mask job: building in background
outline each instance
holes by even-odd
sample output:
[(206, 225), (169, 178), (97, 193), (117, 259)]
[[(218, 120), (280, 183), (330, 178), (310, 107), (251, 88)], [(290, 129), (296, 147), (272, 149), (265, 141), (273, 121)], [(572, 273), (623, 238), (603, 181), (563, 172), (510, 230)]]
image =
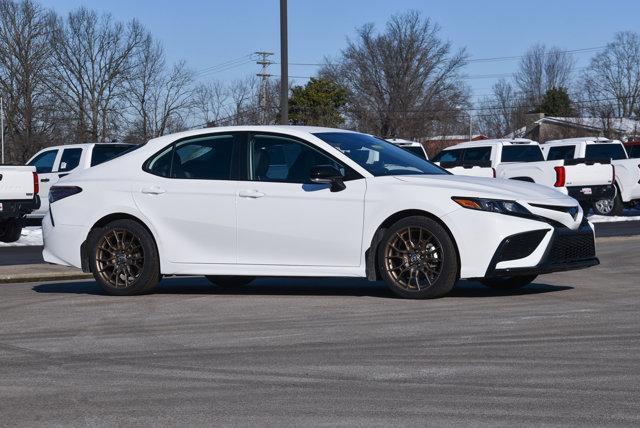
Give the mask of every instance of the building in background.
[[(419, 140), (424, 146), (430, 159), (445, 148), (463, 142), (470, 141), (468, 133), (463, 135), (449, 135), (447, 136), (443, 135), (423, 138)], [(483, 134), (473, 134), (471, 140), (474, 141), (488, 139), (489, 137)]]

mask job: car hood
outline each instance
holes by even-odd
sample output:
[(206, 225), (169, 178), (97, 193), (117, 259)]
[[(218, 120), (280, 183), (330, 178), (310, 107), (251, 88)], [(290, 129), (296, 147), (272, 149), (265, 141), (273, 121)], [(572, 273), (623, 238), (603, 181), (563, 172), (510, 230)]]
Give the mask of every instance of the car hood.
[(553, 205), (566, 206), (574, 206), (578, 205), (577, 201), (566, 195), (549, 187), (527, 182), (513, 180), (450, 175), (428, 175), (414, 176), (409, 175), (405, 176), (394, 176), (395, 179), (416, 185), (433, 186), (450, 189), (453, 196), (477, 197), (512, 200), (539, 203), (544, 203), (553, 200)]

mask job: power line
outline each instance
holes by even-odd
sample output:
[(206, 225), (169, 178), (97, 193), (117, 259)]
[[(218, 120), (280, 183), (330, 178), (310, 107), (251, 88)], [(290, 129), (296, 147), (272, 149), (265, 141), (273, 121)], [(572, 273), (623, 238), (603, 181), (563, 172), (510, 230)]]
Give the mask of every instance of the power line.
[(257, 64), (262, 66), (262, 69), (260, 73), (257, 73), (257, 76), (261, 78), (260, 99), (260, 104), (262, 112), (262, 119), (261, 121), (263, 124), (267, 122), (267, 90), (268, 78), (272, 75), (268, 73), (268, 68), (272, 63), (268, 58), (274, 54), (272, 52), (260, 51), (254, 53), (260, 57), (256, 62)]

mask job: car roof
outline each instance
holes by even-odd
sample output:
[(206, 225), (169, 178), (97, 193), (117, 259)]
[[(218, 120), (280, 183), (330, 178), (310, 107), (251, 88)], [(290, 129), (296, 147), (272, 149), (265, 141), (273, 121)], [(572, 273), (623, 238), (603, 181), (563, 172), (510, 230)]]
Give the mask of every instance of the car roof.
[(605, 137), (580, 137), (576, 138), (572, 138), (555, 140), (546, 141), (545, 145), (560, 145), (573, 144), (584, 143), (588, 144), (605, 143), (622, 143), (618, 140), (612, 140)]
[(538, 142), (528, 139), (517, 138), (513, 139), (491, 139), (472, 141), (465, 142), (454, 145), (449, 147), (443, 150), (459, 149), (478, 147), (496, 146), (503, 145), (538, 145)]

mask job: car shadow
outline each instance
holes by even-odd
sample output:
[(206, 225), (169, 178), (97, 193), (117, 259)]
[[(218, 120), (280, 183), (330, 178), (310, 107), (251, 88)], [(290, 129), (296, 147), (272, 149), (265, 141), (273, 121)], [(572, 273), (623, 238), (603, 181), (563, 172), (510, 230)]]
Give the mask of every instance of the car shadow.
[[(201, 277), (170, 277), (163, 280), (153, 294), (169, 294), (184, 295), (197, 294), (224, 295), (323, 296), (345, 296), (391, 298), (399, 298), (390, 291), (383, 282), (370, 282), (365, 279), (355, 278), (261, 278), (248, 285), (232, 289), (222, 288), (212, 285), (205, 279)], [(445, 297), (460, 298), (473, 298), (538, 294), (570, 290), (575, 287), (553, 285), (537, 282), (516, 290), (497, 290), (486, 287), (477, 282), (464, 280), (458, 282), (452, 291)], [(95, 281), (77, 281), (71, 282), (43, 283), (35, 286), (31, 289), (38, 293), (102, 295), (105, 293)]]

